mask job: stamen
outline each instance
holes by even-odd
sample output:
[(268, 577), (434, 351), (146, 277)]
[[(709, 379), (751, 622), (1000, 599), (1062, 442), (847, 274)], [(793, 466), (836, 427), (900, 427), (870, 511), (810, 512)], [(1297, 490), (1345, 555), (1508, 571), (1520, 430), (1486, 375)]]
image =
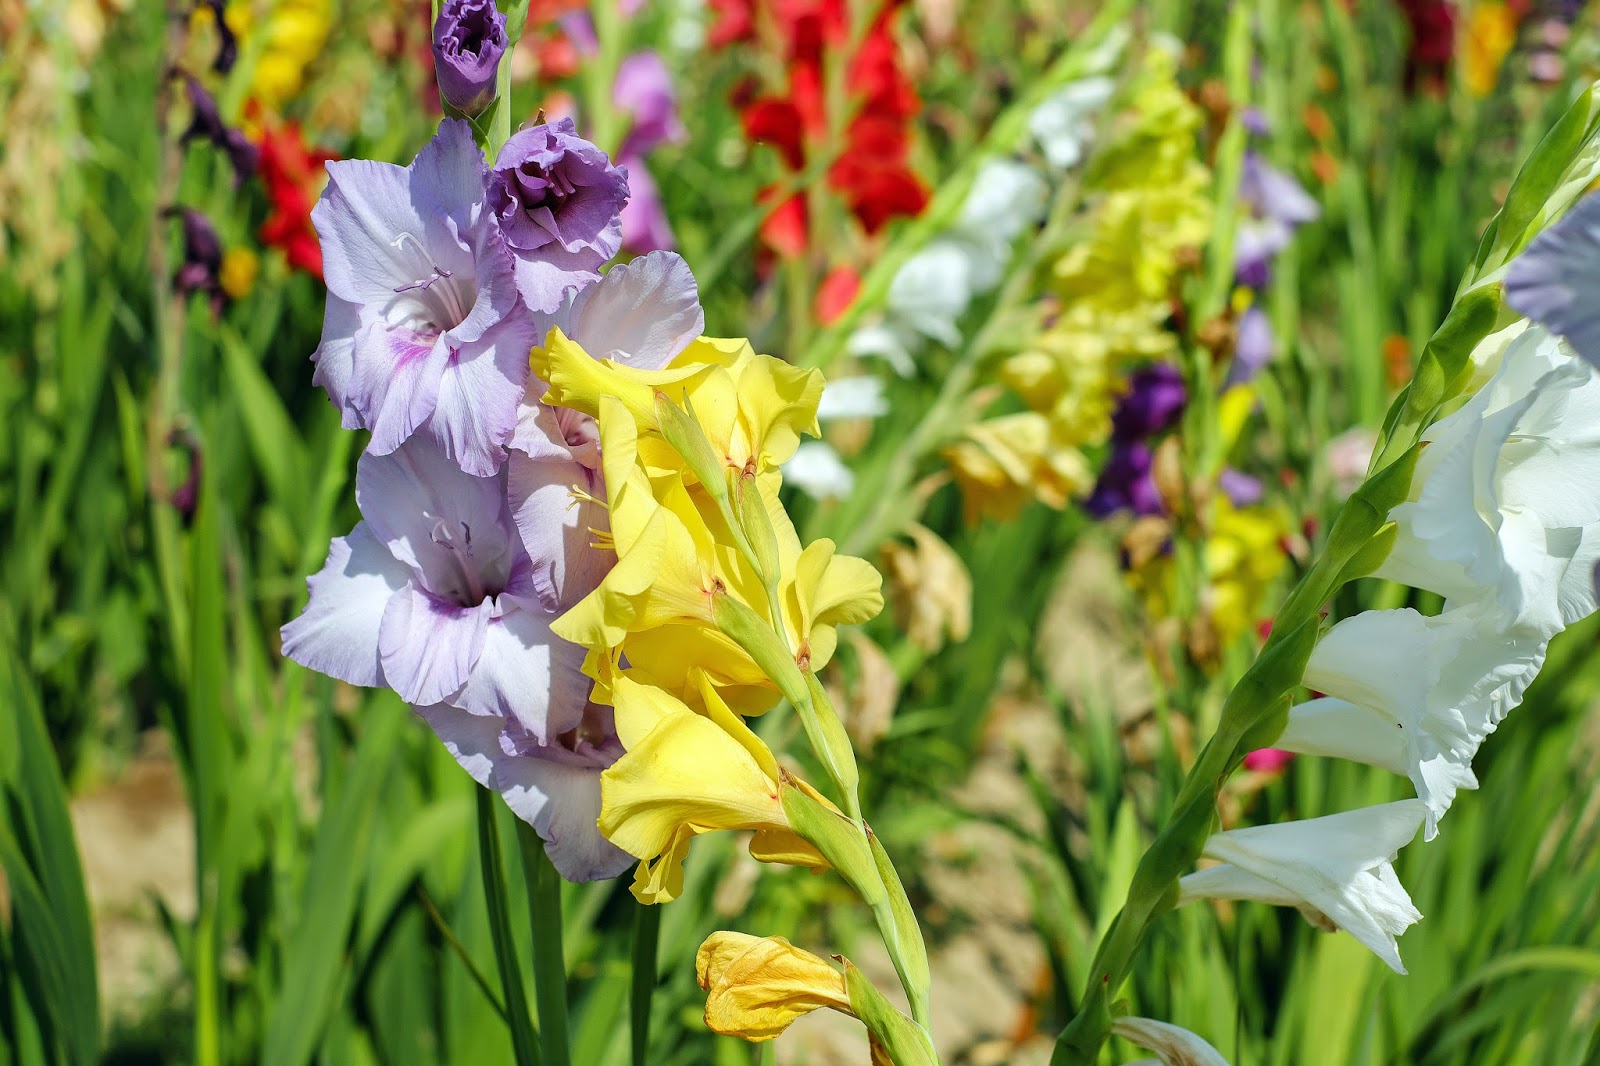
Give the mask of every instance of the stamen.
[(430, 276), (393, 289), (397, 294), (420, 289), (427, 290), (435, 281), (452, 277), (452, 271), (441, 269), (423, 244), (409, 230), (401, 233), (390, 243), (393, 247), (403, 250), (408, 239), (427, 262), (432, 271)]
[(609, 510), (608, 502), (597, 497), (579, 487), (576, 483), (568, 487), (570, 498), (568, 508), (569, 510), (580, 503), (590, 503)]

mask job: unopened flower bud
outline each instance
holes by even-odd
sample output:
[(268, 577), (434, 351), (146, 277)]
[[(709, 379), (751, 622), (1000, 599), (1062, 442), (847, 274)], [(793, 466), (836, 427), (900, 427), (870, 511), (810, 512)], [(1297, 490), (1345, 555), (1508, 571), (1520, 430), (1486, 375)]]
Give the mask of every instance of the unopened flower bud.
[(437, 80), (442, 98), (449, 106), (466, 115), (477, 115), (495, 100), (498, 67), (508, 47), (506, 19), (491, 0), (446, 0), (434, 25), (432, 46)]

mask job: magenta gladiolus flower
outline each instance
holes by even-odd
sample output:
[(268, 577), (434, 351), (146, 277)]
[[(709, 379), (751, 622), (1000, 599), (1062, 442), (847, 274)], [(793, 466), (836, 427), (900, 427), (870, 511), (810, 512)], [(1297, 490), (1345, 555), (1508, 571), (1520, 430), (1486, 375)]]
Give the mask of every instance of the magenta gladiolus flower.
[(380, 456), (394, 451), (419, 430), (426, 430), (467, 473), (489, 475), (499, 469), (528, 377), (527, 353), (537, 334), (534, 318), (519, 298), (512, 256), (484, 199), (485, 163), (465, 120), (446, 120), (408, 168), (363, 159), (328, 163), (330, 183), (311, 215), (322, 243), (328, 298), (315, 378), (344, 414), (345, 427), (370, 429), (369, 451)]
[(442, 97), (450, 106), (467, 115), (475, 115), (487, 108), (496, 96), (498, 68), (509, 45), (506, 20), (492, 0), (446, 0), (433, 27), (432, 46), (437, 80)]
[(680, 141), (686, 134), (679, 117), (676, 96), (667, 67), (657, 52), (646, 50), (631, 54), (620, 63), (613, 85), (613, 102), (619, 110), (631, 116), (631, 128), (618, 154), (620, 158), (641, 158), (662, 143)]
[(598, 278), (600, 266), (617, 254), (621, 244), (620, 213), (628, 197), (627, 170), (612, 165), (603, 150), (578, 136), (571, 118), (523, 130), (511, 137), (501, 149), (488, 180), (488, 202), (515, 260), (516, 282), (526, 304), (536, 312), (554, 312), (568, 294)]

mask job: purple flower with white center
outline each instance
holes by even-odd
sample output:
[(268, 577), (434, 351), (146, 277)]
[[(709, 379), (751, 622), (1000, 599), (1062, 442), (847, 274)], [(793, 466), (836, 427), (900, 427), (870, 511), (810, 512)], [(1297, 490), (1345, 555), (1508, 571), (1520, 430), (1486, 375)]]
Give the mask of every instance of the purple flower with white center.
[(363, 517), (348, 536), (334, 539), (324, 569), (309, 579), (310, 600), (301, 615), (282, 628), (282, 654), (303, 665), (355, 685), (389, 687), (415, 706), (444, 704), (473, 715), (514, 723), (541, 744), (580, 726), (590, 684), (581, 671), (584, 649), (555, 637), (548, 628), (555, 615), (542, 603), (534, 573), (567, 549), (562, 528), (547, 529), (539, 539), (526, 546), (512, 521), (505, 472), (482, 478), (463, 472), (430, 438), (418, 436), (387, 455), (362, 455), (357, 472), (357, 502)]
[(1122, 396), (1112, 417), (1113, 437), (1123, 440), (1143, 440), (1164, 431), (1176, 423), (1188, 399), (1182, 376), (1177, 368), (1169, 364), (1158, 363), (1139, 369), (1130, 375), (1128, 391)]
[(503, 145), (488, 179), (488, 202), (514, 258), (516, 283), (526, 304), (537, 312), (554, 312), (570, 292), (599, 278), (599, 267), (618, 253), (621, 245), (620, 213), (629, 195), (627, 169), (613, 166), (602, 150), (578, 136), (572, 119), (568, 118), (520, 131)]
[(1237, 328), (1234, 356), (1225, 383), (1227, 387), (1251, 381), (1270, 362), (1276, 352), (1276, 343), (1268, 316), (1259, 307), (1250, 307), (1241, 315)]
[(501, 466), (528, 376), (527, 353), (539, 335), (532, 315), (519, 298), (513, 258), (484, 199), (485, 163), (465, 121), (449, 118), (408, 167), (357, 159), (328, 163), (329, 184), (311, 215), (322, 243), (328, 298), (315, 378), (342, 412), (345, 427), (371, 430), (368, 452), (381, 455), (393, 452), (422, 429), (467, 473), (489, 476)]
[(1508, 267), (1505, 278), (1505, 294), (1508, 305), (1565, 339), (1581, 358), (1593, 366), (1600, 367), (1600, 195), (1588, 195), (1553, 225), (1542, 231)]
[[(546, 385), (532, 378), (521, 408), (517, 432), (511, 443), (509, 486), (513, 515), (525, 543), (531, 546), (560, 538), (560, 549), (534, 553), (556, 563), (535, 565), (534, 584), (541, 601), (552, 611), (566, 610), (598, 585), (615, 557), (587, 549), (593, 531), (608, 528), (604, 507), (571, 491), (575, 487), (591, 498), (604, 498), (598, 427), (589, 415), (540, 403)], [(599, 282), (574, 294), (558, 312), (541, 318), (544, 329), (558, 328), (596, 358), (606, 358), (639, 369), (662, 369), (704, 330), (704, 317), (694, 279), (686, 262), (673, 252), (654, 252), (631, 262), (613, 267)]]
[(442, 703), (417, 709), (459, 764), (480, 784), (499, 793), (514, 813), (537, 830), (558, 873), (569, 881), (580, 882), (615, 877), (634, 866), (637, 860), (602, 837), (597, 824), (601, 804), (600, 773), (624, 753), (613, 724), (611, 708), (589, 703), (578, 726), (543, 745), (512, 720), (475, 715)]
[(612, 89), (613, 103), (620, 110), (631, 116), (632, 126), (618, 154), (621, 159), (641, 159), (661, 143), (681, 141), (686, 133), (679, 118), (676, 95), (666, 66), (658, 53), (646, 49), (626, 57), (619, 65)]
[(1165, 509), (1152, 475), (1153, 453), (1147, 444), (1141, 440), (1113, 439), (1111, 452), (1092, 492), (1084, 503), (1084, 509), (1093, 516), (1101, 518), (1126, 510), (1140, 516), (1164, 514)]
[(1237, 232), (1235, 253), (1237, 277), (1242, 283), (1255, 288), (1263, 287), (1269, 279), (1270, 261), (1287, 246), (1295, 227), (1320, 218), (1320, 206), (1292, 176), (1271, 166), (1257, 152), (1247, 151), (1244, 157), (1239, 189), (1239, 197), (1249, 216), (1241, 220)]
[(506, 19), (492, 0), (447, 0), (441, 7), (433, 28), (432, 43), (436, 76), (442, 98), (453, 108), (467, 115), (475, 115), (486, 109), (496, 96), (498, 68), (509, 45)]

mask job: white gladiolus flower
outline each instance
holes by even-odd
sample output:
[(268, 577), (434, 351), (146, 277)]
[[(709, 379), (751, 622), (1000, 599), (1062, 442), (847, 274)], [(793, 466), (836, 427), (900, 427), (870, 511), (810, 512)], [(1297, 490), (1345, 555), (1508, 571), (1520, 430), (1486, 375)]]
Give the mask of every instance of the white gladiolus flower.
[(1315, 921), (1321, 919), (1349, 932), (1394, 970), (1405, 974), (1395, 938), (1422, 917), (1396, 876), (1391, 862), (1398, 850), (1415, 836), (1428, 811), (1421, 800), (1405, 800), (1313, 819), (1237, 829), (1215, 834), (1207, 841), (1203, 854), (1223, 863), (1185, 876), (1180, 882), (1181, 904), (1203, 898), (1248, 900), (1298, 907)]
[(1600, 380), (1566, 345), (1539, 326), (1522, 331), (1505, 348), (1491, 379), (1465, 405), (1427, 429), (1408, 501), (1390, 512), (1399, 527), (1396, 546), (1377, 574), (1446, 596), (1448, 608), (1465, 603), (1491, 603), (1502, 631), (1530, 628), (1547, 637), (1597, 609), (1591, 576), (1600, 554)]
[(1194, 1033), (1175, 1025), (1142, 1017), (1124, 1016), (1113, 1021), (1112, 1032), (1141, 1047), (1156, 1052), (1158, 1058), (1138, 1060), (1128, 1066), (1139, 1066), (1142, 1062), (1162, 1066), (1228, 1066), (1227, 1062), (1211, 1044)]
[(1110, 100), (1116, 85), (1109, 77), (1097, 76), (1072, 82), (1040, 103), (1031, 113), (1028, 120), (1029, 129), (1051, 165), (1060, 170), (1070, 169), (1082, 161), (1094, 133), (1094, 118)]
[(1410, 609), (1365, 612), (1336, 624), (1313, 650), (1304, 678), (1305, 685), (1334, 698), (1315, 700), (1291, 709), (1287, 728), (1274, 746), (1301, 753), (1343, 757), (1409, 776), (1428, 809), (1424, 839), (1432, 839), (1457, 790), (1477, 787), (1469, 765), (1482, 741), (1519, 702), (1543, 663), (1547, 641), (1534, 630), (1503, 631), (1494, 615), (1461, 606), (1431, 618)]

